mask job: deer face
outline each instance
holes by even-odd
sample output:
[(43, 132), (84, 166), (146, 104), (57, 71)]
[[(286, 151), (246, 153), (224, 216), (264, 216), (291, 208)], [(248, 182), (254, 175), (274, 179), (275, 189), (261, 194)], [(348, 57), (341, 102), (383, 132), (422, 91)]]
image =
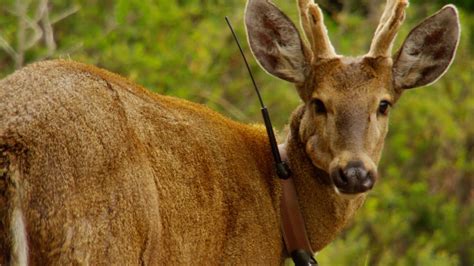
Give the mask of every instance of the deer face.
[(298, 93), (304, 104), (304, 109), (298, 129), (300, 141), (305, 144), (306, 153), (316, 167), (326, 171), (330, 178), (329, 183), (333, 185), (337, 193), (353, 195), (370, 191), (377, 179), (377, 169), (388, 128), (388, 117), (390, 109), (400, 97), (404, 90), (432, 83), (445, 73), (453, 59), (459, 38), (459, 22), (455, 6), (447, 6), (412, 30), (399, 52), (392, 58), (391, 53), (391, 46), (398, 30), (404, 19), (407, 0), (389, 0), (372, 42), (370, 51), (367, 55), (356, 58), (345, 58), (336, 54), (328, 38), (319, 7), (310, 0), (298, 0), (302, 27), (309, 43), (304, 42), (293, 23), (269, 0), (248, 0), (245, 19), (249, 42), (253, 53), (262, 67), (269, 73), (279, 78), (295, 83)]
[[(391, 105), (396, 101), (397, 95), (390, 84), (391, 68), (389, 60), (376, 60), (363, 58), (361, 59), (334, 59), (313, 68), (312, 82), (302, 89), (308, 92), (308, 99), (305, 104), (305, 111), (302, 118), (299, 130), (301, 142), (306, 143), (306, 152), (316, 166), (328, 172), (337, 191), (343, 193), (359, 193), (371, 189), (377, 178), (377, 165), (381, 155), (384, 139), (388, 129), (388, 116)], [(329, 75), (318, 75), (323, 72)]]

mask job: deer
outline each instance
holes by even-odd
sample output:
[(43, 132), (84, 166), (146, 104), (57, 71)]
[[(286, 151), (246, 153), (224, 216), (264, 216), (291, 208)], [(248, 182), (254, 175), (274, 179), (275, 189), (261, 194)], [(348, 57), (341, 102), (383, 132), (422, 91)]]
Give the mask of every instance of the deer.
[[(125, 78), (102, 69), (70, 60), (49, 60), (29, 65), (0, 80), (0, 264), (21, 265), (94, 265), (261, 264), (280, 265), (288, 255), (282, 237), (279, 207), (282, 189), (276, 175), (265, 129), (262, 125), (249, 125), (234, 121), (200, 104), (153, 93)], [(390, 109), (406, 90), (431, 84), (446, 72), (453, 60), (460, 38), (460, 26), (456, 6), (448, 5), (424, 20), (409, 33), (398, 52), (392, 55), (392, 46), (405, 17), (408, 0), (388, 0), (367, 54), (356, 57), (344, 57), (337, 54), (329, 39), (320, 7), (311, 0), (297, 0), (301, 30), (270, 0), (247, 0), (244, 19), (249, 45), (260, 66), (271, 75), (294, 84), (301, 102), (289, 118), (289, 132), (280, 150), (292, 173), (300, 207), (310, 243), (315, 252), (330, 244), (352, 219), (379, 178), (377, 169), (387, 132)]]

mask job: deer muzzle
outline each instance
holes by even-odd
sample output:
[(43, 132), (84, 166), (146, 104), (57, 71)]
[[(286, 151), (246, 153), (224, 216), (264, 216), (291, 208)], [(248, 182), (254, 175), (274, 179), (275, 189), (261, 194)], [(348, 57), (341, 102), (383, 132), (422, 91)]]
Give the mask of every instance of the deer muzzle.
[(357, 194), (366, 192), (370, 190), (374, 185), (377, 178), (377, 174), (375, 170), (368, 170), (362, 161), (349, 161), (345, 167), (336, 166), (331, 172), (331, 178), (335, 187), (337, 192), (344, 194)]

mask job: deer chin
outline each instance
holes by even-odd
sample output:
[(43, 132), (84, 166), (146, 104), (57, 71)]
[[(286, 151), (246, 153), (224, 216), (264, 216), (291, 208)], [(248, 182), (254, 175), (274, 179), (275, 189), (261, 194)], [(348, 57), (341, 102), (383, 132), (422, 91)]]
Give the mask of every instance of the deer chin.
[(337, 195), (341, 198), (345, 200), (353, 200), (361, 197), (365, 197), (368, 193), (368, 191), (361, 193), (354, 194), (350, 194), (342, 192), (334, 185), (333, 184), (333, 188), (334, 190), (336, 195)]

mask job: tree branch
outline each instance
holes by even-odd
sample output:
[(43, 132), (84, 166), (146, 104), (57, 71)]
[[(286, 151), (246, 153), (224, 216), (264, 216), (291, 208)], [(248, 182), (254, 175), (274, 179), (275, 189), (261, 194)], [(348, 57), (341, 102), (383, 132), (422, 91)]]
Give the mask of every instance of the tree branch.
[(80, 10), (80, 7), (78, 6), (74, 6), (67, 9), (51, 18), (50, 19), (51, 26), (62, 20), (76, 13)]
[(9, 43), (0, 35), (0, 47), (14, 60), (16, 59), (18, 55), (17, 53)]

